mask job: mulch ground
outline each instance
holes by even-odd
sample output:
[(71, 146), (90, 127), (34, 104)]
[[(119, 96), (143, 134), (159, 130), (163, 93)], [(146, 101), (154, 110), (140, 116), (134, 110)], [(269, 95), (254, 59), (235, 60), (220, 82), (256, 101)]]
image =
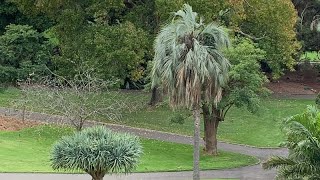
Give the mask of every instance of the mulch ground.
[(0, 116), (0, 131), (17, 131), (22, 129), (25, 128), (36, 126), (40, 124), (39, 122), (29, 121), (24, 121), (13, 118), (12, 117)]
[(320, 77), (318, 76), (310, 77), (306, 77), (296, 72), (289, 72), (279, 79), (271, 82), (266, 85), (268, 89), (269, 89), (276, 95), (315, 95), (319, 93), (320, 93)]

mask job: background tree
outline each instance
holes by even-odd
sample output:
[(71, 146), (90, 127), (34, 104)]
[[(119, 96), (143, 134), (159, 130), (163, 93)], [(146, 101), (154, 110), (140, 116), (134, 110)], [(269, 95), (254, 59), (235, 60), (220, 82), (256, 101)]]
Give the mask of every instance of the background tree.
[(266, 57), (264, 61), (270, 66), (274, 77), (279, 77), (284, 70), (288, 69), (292, 70), (296, 62), (294, 58), (295, 55), (300, 46), (296, 38), (295, 30), (297, 19), (297, 14), (291, 1), (292, 0), (272, 0), (264, 2), (259, 0), (249, 0), (243, 2), (243, 6), (245, 14), (245, 18), (239, 22), (238, 26), (235, 30), (241, 34), (247, 34), (254, 38), (251, 39), (258, 43), (258, 47), (266, 52)]
[(299, 18), (298, 20), (297, 29), (297, 33), (298, 41), (299, 39), (302, 43), (302, 47), (301, 51), (319, 51), (320, 47), (319, 43), (318, 43), (320, 39), (320, 34), (316, 31), (320, 17), (320, 1), (316, 0), (292, 0), (293, 3), (298, 13)]
[(18, 80), (25, 80), (31, 74), (38, 77), (42, 76), (46, 74), (46, 65), (50, 63), (51, 53), (51, 46), (49, 42), (43, 35), (44, 34), (39, 33), (30, 26), (26, 25), (16, 25), (12, 24), (7, 26), (4, 34), (0, 38), (0, 67), (1, 71), (0, 73), (1, 81), (7, 83), (14, 83)]
[(192, 11), (192, 7), (185, 4), (183, 10), (177, 11), (172, 22), (166, 26), (163, 27), (156, 39), (154, 47), (155, 53), (153, 72), (153, 76), (154, 84), (160, 82), (163, 88), (167, 89), (170, 100), (170, 104), (174, 106), (184, 106), (192, 109), (194, 118), (194, 170), (193, 179), (200, 179), (199, 169), (200, 145), (200, 110), (202, 103), (206, 103), (214, 100), (216, 102), (220, 101), (221, 87), (226, 83), (229, 64), (228, 60), (221, 54), (221, 48), (229, 44), (227, 34), (213, 23), (205, 25), (197, 13)]
[(260, 96), (267, 92), (267, 89), (263, 87), (267, 80), (266, 76), (261, 71), (259, 61), (265, 58), (265, 52), (255, 46), (258, 46), (249, 40), (240, 38), (235, 40), (232, 46), (225, 53), (228, 60), (230, 61), (231, 67), (229, 74), (229, 81), (223, 88), (220, 101), (216, 107), (213, 102), (203, 105), (204, 132), (205, 150), (206, 154), (216, 155), (218, 154), (217, 143), (217, 135), (219, 123), (225, 120), (225, 118), (228, 112), (233, 106), (238, 107), (246, 107), (251, 112), (255, 112), (259, 106)]
[[(145, 61), (150, 53), (148, 47), (148, 32), (132, 23), (127, 21), (126, 18), (133, 19), (128, 13), (135, 11), (126, 7), (123, 1), (107, 0), (109, 1), (92, 1), (94, 0), (69, 2), (61, 1), (42, 1), (20, 0), (13, 0), (23, 12), (35, 14), (44, 13), (53, 20), (56, 21), (56, 25), (52, 28), (51, 32), (56, 36), (59, 41), (60, 55), (55, 58), (53, 62), (55, 71), (64, 76), (70, 75), (72, 77), (77, 71), (79, 64), (85, 64), (97, 70), (96, 75), (106, 80), (112, 77), (120, 79), (123, 86), (125, 81), (134, 82), (141, 81), (146, 63)], [(137, 24), (142, 25), (135, 18)], [(145, 27), (153, 27), (151, 25)]]
[(17, 5), (7, 0), (1, 0), (0, 3), (0, 35), (2, 35), (5, 30), (5, 27), (10, 24), (28, 25), (33, 27), (34, 28), (39, 32), (43, 32), (47, 29), (54, 25), (54, 22), (50, 20), (47, 16), (43, 14), (35, 15), (28, 15), (21, 12), (17, 6)]
[(320, 176), (320, 146), (319, 137), (320, 133), (319, 129), (320, 123), (320, 114), (319, 110), (315, 107), (309, 106), (306, 112), (294, 116), (284, 121), (284, 126), (283, 128), (286, 133), (287, 138), (285, 144), (289, 151), (289, 157), (283, 157), (273, 156), (271, 158), (262, 164), (265, 169), (278, 168), (278, 178), (291, 179), (318, 179)]
[(51, 160), (53, 169), (58, 170), (81, 170), (91, 175), (93, 180), (102, 180), (105, 174), (110, 173), (129, 173), (136, 168), (142, 153), (142, 148), (138, 138), (127, 134), (115, 133), (101, 126), (86, 129), (80, 132), (78, 132), (70, 136), (64, 137), (54, 145)]

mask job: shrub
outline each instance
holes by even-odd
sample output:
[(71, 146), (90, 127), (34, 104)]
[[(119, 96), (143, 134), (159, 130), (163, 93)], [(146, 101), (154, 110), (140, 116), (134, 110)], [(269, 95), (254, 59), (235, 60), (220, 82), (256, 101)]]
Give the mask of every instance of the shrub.
[(58, 170), (81, 170), (91, 175), (93, 180), (102, 180), (106, 173), (128, 173), (135, 169), (139, 161), (138, 161), (142, 153), (142, 148), (137, 137), (126, 134), (115, 133), (102, 126), (89, 128), (69, 136), (64, 137), (54, 145), (51, 160), (53, 169)]
[(175, 123), (177, 124), (181, 124), (181, 125), (185, 123), (186, 116), (182, 115), (184, 114), (178, 113), (173, 114), (170, 118), (170, 120), (169, 118), (171, 124)]

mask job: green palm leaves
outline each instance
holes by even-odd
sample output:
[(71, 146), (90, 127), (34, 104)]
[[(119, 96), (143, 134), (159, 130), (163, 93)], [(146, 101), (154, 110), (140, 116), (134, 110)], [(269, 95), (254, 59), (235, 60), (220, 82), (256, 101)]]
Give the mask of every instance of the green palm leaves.
[(226, 83), (229, 64), (228, 60), (220, 53), (221, 49), (229, 45), (228, 35), (222, 29), (213, 23), (205, 25), (202, 19), (198, 17), (197, 13), (192, 11), (191, 6), (185, 4), (183, 9), (175, 13), (171, 23), (163, 27), (156, 39), (154, 45), (155, 51), (154, 64), (152, 73), (153, 81), (153, 85), (162, 84), (168, 91), (172, 105), (186, 105), (190, 107), (200, 104), (200, 100), (210, 101), (213, 99), (220, 100), (221, 88)]
[(135, 168), (142, 153), (142, 148), (138, 138), (127, 134), (123, 134), (115, 133), (102, 126), (86, 129), (73, 135), (63, 138), (58, 142), (54, 146), (51, 160), (53, 169), (74, 170), (82, 170), (88, 173), (94, 178), (95, 176), (102, 177), (107, 173), (121, 173), (119, 172), (129, 173)]
[(278, 179), (319, 179), (320, 175), (320, 145), (319, 141), (320, 135), (320, 113), (318, 109), (313, 106), (309, 106), (306, 112), (302, 114), (296, 115), (290, 118), (284, 122), (284, 129), (286, 133), (287, 137), (286, 145), (289, 149), (289, 155), (287, 158), (283, 157), (272, 157), (267, 161), (263, 163), (263, 167), (267, 169), (274, 168), (278, 168)]

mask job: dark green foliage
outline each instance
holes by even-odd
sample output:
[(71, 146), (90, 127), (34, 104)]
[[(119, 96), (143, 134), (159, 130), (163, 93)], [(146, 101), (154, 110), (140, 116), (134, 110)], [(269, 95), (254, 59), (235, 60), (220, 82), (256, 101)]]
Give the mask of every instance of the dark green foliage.
[(1, 82), (8, 82), (13, 83), (19, 80), (24, 80), (31, 75), (35, 78), (44, 74), (45, 72), (46, 66), (50, 61), (51, 54), (50, 53), (50, 45), (46, 39), (43, 35), (39, 33), (30, 26), (26, 25), (12, 25), (7, 26), (4, 34), (0, 38), (0, 54)]
[(168, 0), (155, 0), (156, 10), (155, 14), (156, 12), (157, 21), (158, 25), (163, 25), (171, 22), (172, 18), (174, 17), (173, 13), (177, 11), (183, 6), (184, 2), (184, 0), (174, 0), (176, 1)]
[[(126, 7), (123, 1), (114, 0), (102, 1), (87, 0), (85, 1), (57, 1), (47, 0), (43, 1), (21, 0), (14, 0), (26, 14), (28, 10), (34, 14), (44, 13), (56, 21), (57, 25), (50, 31), (59, 42), (60, 55), (55, 57), (54, 62), (55, 71), (61, 75), (72, 78), (76, 72), (84, 66), (93, 67), (96, 71), (96, 76), (105, 79), (112, 79), (116, 78), (121, 80), (122, 84), (126, 81), (136, 82), (142, 80), (144, 73), (145, 60), (150, 59), (151, 49), (152, 37), (149, 33), (153, 26), (152, 16), (146, 15), (152, 12), (152, 3), (135, 3), (132, 8)], [(36, 8), (31, 7), (36, 4)], [(143, 18), (139, 19), (138, 15)], [(128, 21), (129, 20), (133, 21), (133, 23)]]
[(41, 32), (42, 32), (54, 25), (54, 22), (50, 20), (47, 16), (43, 14), (35, 15), (30, 14), (28, 15), (22, 13), (15, 4), (7, 0), (0, 0), (0, 35), (5, 31), (5, 27), (10, 24), (15, 24), (28, 25), (32, 26), (37, 30)]
[(15, 15), (13, 14), (17, 13), (18, 10), (17, 10), (16, 6), (11, 3), (6, 2), (5, 0), (0, 0), (0, 34), (2, 34), (6, 26), (10, 23), (14, 22), (15, 20)]
[(106, 80), (114, 78), (120, 79), (122, 84), (126, 78), (135, 81), (141, 79), (144, 71), (143, 64), (148, 42), (146, 33), (141, 29), (135, 27), (131, 22), (127, 22), (111, 26), (107, 25), (89, 25), (82, 28), (79, 35), (71, 35), (68, 37), (62, 37), (61, 44), (62, 56), (57, 56), (54, 62), (59, 74), (65, 76), (69, 76), (73, 74), (84, 65), (95, 69), (96, 76)]
[[(296, 14), (290, 0), (271, 0), (265, 3), (259, 0), (251, 0), (247, 1), (241, 0), (233, 1), (215, 0), (177, 0), (173, 1), (167, 0), (132, 0), (128, 1), (114, 0), (94, 0), (72, 1), (48, 0), (9, 0), (4, 2), (3, 8), (7, 15), (1, 17), (7, 18), (14, 17), (9, 21), (25, 24), (31, 24), (38, 30), (42, 31), (49, 28), (59, 45), (56, 49), (58, 54), (53, 61), (55, 71), (64, 76), (71, 76), (82, 66), (91, 66), (97, 69), (97, 75), (105, 79), (112, 78), (117, 78), (131, 86), (142, 87), (141, 84), (147, 83), (145, 70), (148, 62), (153, 59), (152, 43), (156, 35), (162, 26), (171, 22), (174, 12), (181, 8), (184, 3), (190, 4), (207, 21), (218, 21), (232, 29), (239, 35), (244, 36), (238, 31), (241, 30), (255, 41), (259, 47), (266, 52), (265, 61), (272, 69), (275, 76), (279, 76), (284, 69), (293, 67), (294, 63), (293, 55), (299, 46), (295, 38), (294, 26), (296, 22)], [(309, 43), (316, 45), (316, 41)], [(1, 2), (0, 4), (0, 15), (1, 13)], [(306, 38), (310, 40), (314, 38)]]
[(294, 4), (297, 11), (298, 11), (299, 19), (297, 25), (297, 36), (298, 40), (302, 41), (302, 51), (318, 51), (320, 48), (320, 43), (319, 45), (320, 37), (320, 33), (315, 30), (310, 29), (312, 23), (316, 20), (319, 19), (320, 11), (320, 1), (316, 0), (292, 0), (293, 4)]
[(284, 126), (283, 128), (287, 135), (287, 139), (285, 144), (289, 151), (289, 157), (283, 157), (273, 156), (267, 161), (262, 164), (265, 169), (278, 168), (278, 178), (285, 179), (312, 179), (317, 180), (320, 176), (320, 144), (319, 140), (320, 136), (320, 114), (319, 110), (315, 107), (309, 106), (306, 112), (294, 116), (284, 121)]
[(130, 173), (135, 169), (139, 161), (139, 159), (142, 153), (142, 147), (138, 138), (127, 134), (122, 134), (113, 132), (102, 126), (85, 129), (70, 136), (64, 137), (54, 145), (51, 160), (53, 169), (62, 170), (81, 170), (91, 175), (94, 180), (102, 179), (106, 173)]
[(181, 113), (174, 113), (170, 118), (170, 123), (173, 124), (173, 123), (178, 124), (182, 124), (180, 125), (184, 124), (187, 117), (183, 114)]
[(320, 108), (320, 92), (317, 96), (315, 101), (316, 105), (318, 105)]

